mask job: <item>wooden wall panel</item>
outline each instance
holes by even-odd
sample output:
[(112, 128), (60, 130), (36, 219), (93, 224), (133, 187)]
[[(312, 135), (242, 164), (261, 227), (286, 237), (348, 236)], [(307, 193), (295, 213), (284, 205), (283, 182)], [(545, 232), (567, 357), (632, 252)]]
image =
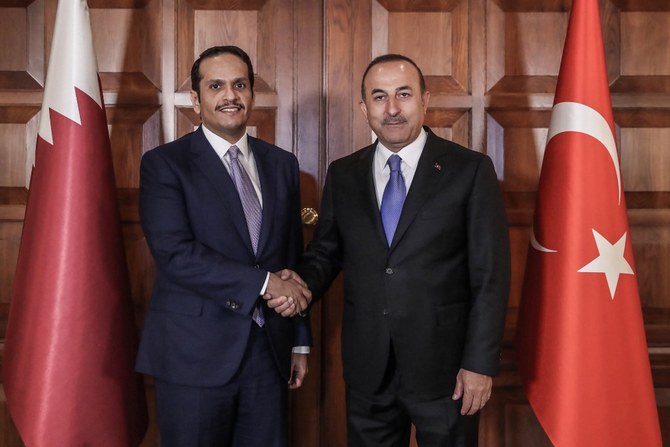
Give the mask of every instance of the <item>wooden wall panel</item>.
[(2, 32), (4, 44), (0, 48), (0, 89), (11, 89), (15, 88), (28, 89), (37, 89), (44, 80), (43, 41), (44, 36), (43, 21), (43, 0), (38, 0), (34, 2), (28, 1), (13, 2), (2, 8), (2, 14), (0, 14), (0, 28)]
[[(258, 0), (89, 0), (94, 40), (106, 105), (137, 327), (140, 331), (154, 279), (154, 266), (140, 227), (137, 206), (140, 159), (143, 153), (192, 130), (200, 122), (190, 103), (190, 67), (199, 53), (213, 44), (237, 44), (249, 51), (256, 70), (256, 105), (248, 133), (275, 143), (299, 156), (304, 205), (318, 209), (320, 191), (328, 163), (370, 143), (371, 132), (359, 108), (361, 75), (371, 58), (390, 51), (411, 56), (425, 72), (432, 101), (425, 121), (439, 135), (491, 156), (498, 174), (511, 225), (512, 273), (511, 297), (505, 333), (502, 373), (495, 381), (494, 398), (481, 415), (480, 444), (485, 447), (550, 445), (525, 399), (516, 370), (514, 336), (534, 203), (571, 0)], [(670, 152), (667, 147), (670, 125), (670, 4), (665, 0), (599, 0), (609, 77), (640, 292), (663, 434), (670, 440), (670, 238)], [(57, 0), (0, 0), (0, 141), (0, 342), (4, 335), (34, 147)], [(340, 349), (342, 283), (338, 281), (313, 313), (315, 340), (307, 383), (291, 397), (291, 434), (294, 447), (346, 446), (344, 395)], [(0, 391), (0, 447), (21, 445)], [(152, 424), (143, 446), (159, 445), (153, 410), (153, 383), (146, 381)], [(305, 227), (307, 240), (312, 228)]]
[(670, 39), (670, 15), (667, 11), (663, 13), (648, 11), (634, 11), (621, 14), (621, 74), (625, 76), (670, 76), (670, 56), (665, 52), (658, 52), (661, 48), (666, 47)]
[(633, 225), (631, 229), (631, 238), (634, 248), (635, 261), (641, 301), (643, 308), (649, 309), (670, 310), (670, 301), (667, 294), (670, 289), (670, 248), (670, 226), (668, 221), (653, 225)]

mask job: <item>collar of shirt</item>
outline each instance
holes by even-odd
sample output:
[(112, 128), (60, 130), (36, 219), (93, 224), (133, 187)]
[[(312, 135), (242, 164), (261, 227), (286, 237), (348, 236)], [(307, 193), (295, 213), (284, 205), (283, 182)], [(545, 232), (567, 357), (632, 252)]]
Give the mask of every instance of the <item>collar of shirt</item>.
[(232, 145), (236, 145), (239, 149), (245, 161), (250, 159), (249, 155), (248, 136), (246, 132), (244, 134), (236, 143), (232, 144), (226, 140), (217, 135), (206, 127), (205, 125), (202, 125), (203, 133), (221, 160), (222, 159), (227, 160), (226, 153), (227, 155), (228, 150)]
[[(262, 206), (263, 202), (260, 186), (260, 181), (253, 152), (250, 149), (248, 141), (248, 134), (245, 132), (243, 136), (234, 144), (240, 151), (241, 155), (239, 160), (248, 174), (253, 184)], [(226, 156), (229, 149), (233, 144), (217, 135), (202, 124), (203, 132), (206, 138), (223, 163), (228, 172), (230, 173), (230, 159)]]
[(387, 163), (390, 156), (397, 153), (402, 159), (401, 170), (405, 181), (406, 191), (408, 193), (421, 155), (427, 139), (427, 133), (423, 128), (419, 135), (414, 141), (397, 152), (393, 152), (380, 143), (377, 144), (374, 157), (373, 169), (378, 205), (381, 206), (381, 201), (385, 187), (390, 175), (390, 169)]

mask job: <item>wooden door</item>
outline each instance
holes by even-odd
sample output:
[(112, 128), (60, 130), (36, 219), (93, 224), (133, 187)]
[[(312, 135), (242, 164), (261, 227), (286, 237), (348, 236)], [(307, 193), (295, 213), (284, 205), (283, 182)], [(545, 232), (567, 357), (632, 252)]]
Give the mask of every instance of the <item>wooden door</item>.
[[(512, 291), (505, 336), (502, 373), (496, 378), (493, 399), (482, 413), (480, 435), (482, 447), (550, 445), (525, 399), (516, 371), (513, 338), (537, 181), (571, 0), (89, 0), (94, 40), (105, 98), (137, 321), (140, 329), (153, 283), (153, 262), (142, 235), (137, 209), (139, 161), (143, 152), (190, 131), (199, 122), (190, 105), (188, 75), (192, 62), (203, 49), (216, 44), (236, 44), (248, 50), (257, 72), (256, 105), (249, 131), (296, 154), (300, 162), (304, 206), (318, 209), (319, 196), (328, 163), (370, 143), (372, 135), (359, 109), (361, 75), (373, 56), (397, 51), (413, 58), (424, 71), (432, 97), (426, 123), (438, 134), (489, 155), (494, 161), (508, 209), (513, 260)], [(666, 366), (670, 358), (670, 187), (670, 153), (667, 146), (670, 123), (670, 4), (665, 0), (599, 0), (632, 235), (661, 423), (666, 439), (670, 439), (670, 378)], [(4, 334), (27, 194), (26, 190), (57, 0), (0, 0), (0, 170), (0, 339)], [(345, 413), (339, 335), (341, 323), (342, 284), (338, 280), (312, 314), (315, 340), (306, 385), (291, 395), (291, 446), (308, 447), (342, 447), (346, 445)], [(0, 446), (21, 446), (0, 392)], [(143, 446), (159, 445), (152, 404), (152, 424)], [(151, 382), (147, 380), (149, 401), (153, 403)], [(304, 227), (307, 240), (311, 235), (311, 226)]]

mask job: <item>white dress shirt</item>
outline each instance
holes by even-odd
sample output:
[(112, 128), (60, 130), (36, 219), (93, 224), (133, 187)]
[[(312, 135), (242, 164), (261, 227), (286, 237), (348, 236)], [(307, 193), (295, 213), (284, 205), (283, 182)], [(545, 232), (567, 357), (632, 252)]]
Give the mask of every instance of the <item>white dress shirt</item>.
[(223, 163), (229, 173), (231, 172), (230, 164), (230, 160), (227, 154), (230, 147), (234, 145), (237, 146), (240, 152), (238, 159), (246, 171), (250, 178), (260, 202), (262, 208), (263, 204), (263, 200), (260, 187), (260, 182), (255, 160), (253, 152), (250, 149), (248, 143), (248, 136), (246, 132), (236, 143), (232, 144), (210, 131), (206, 126), (202, 125), (203, 133)]
[(427, 132), (422, 128), (419, 136), (411, 143), (404, 147), (399, 152), (394, 152), (385, 147), (382, 143), (378, 142), (375, 152), (373, 166), (373, 171), (378, 207), (381, 207), (383, 193), (390, 176), (390, 169), (387, 162), (390, 156), (395, 153), (399, 155), (402, 160), (401, 167), (401, 171), (405, 182), (406, 194), (408, 193), (415, 174), (419, 159), (421, 155), (427, 139)]

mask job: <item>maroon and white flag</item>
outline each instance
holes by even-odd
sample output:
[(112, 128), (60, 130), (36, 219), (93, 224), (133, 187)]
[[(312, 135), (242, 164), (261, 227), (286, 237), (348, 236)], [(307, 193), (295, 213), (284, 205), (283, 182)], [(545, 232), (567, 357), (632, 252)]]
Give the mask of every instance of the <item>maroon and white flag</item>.
[(39, 132), (6, 336), (3, 369), (3, 384), (10, 413), (26, 446), (95, 446), (126, 447), (140, 444), (146, 428), (146, 410), (140, 377), (134, 373), (135, 331), (128, 276), (121, 231), (109, 137), (93, 45), (87, 4), (85, 0), (59, 0), (40, 121)]

